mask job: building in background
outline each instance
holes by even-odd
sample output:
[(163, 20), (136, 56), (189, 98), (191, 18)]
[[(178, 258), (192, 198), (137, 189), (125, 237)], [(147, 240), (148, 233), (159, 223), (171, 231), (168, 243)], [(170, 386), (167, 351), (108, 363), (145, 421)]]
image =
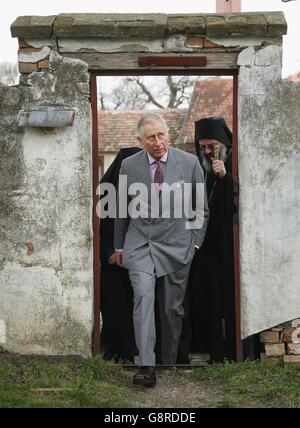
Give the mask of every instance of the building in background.
[[(200, 80), (196, 82), (192, 96), (190, 105), (188, 109), (161, 109), (151, 110), (162, 115), (169, 125), (171, 133), (171, 141), (174, 146), (186, 151), (194, 153), (194, 122), (204, 117), (215, 116), (223, 116), (231, 129), (232, 127), (232, 79), (215, 78), (215, 79)], [(124, 111), (116, 110), (112, 111), (106, 110), (100, 110), (98, 113), (98, 132), (99, 154), (99, 171), (101, 176), (105, 172), (121, 148), (134, 146), (137, 144), (136, 125), (141, 115), (145, 113), (145, 110)]]
[[(115, 110), (113, 111), (103, 110), (98, 111), (98, 137), (100, 170), (103, 174), (107, 169), (121, 148), (132, 147), (137, 145), (137, 139), (136, 126), (141, 115), (145, 113), (145, 110), (125, 111)], [(187, 111), (186, 109), (156, 109), (155, 112), (161, 114), (168, 124), (171, 132), (171, 140), (172, 142), (177, 140), (182, 128), (183, 123), (185, 119)]]

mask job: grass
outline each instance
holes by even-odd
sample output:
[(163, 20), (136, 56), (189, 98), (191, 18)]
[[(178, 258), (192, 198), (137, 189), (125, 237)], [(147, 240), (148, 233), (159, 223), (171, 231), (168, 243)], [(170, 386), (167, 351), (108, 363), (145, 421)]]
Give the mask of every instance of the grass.
[[(20, 360), (14, 364), (6, 362), (0, 364), (0, 408), (77, 407), (114, 408), (137, 407), (160, 407), (162, 402), (164, 407), (217, 407), (222, 408), (245, 407), (300, 407), (300, 367), (283, 367), (277, 363), (266, 363), (254, 362), (215, 364), (199, 369), (192, 369), (188, 371), (160, 371), (158, 377), (158, 384), (156, 388), (149, 390), (133, 387), (131, 381), (133, 372), (124, 372), (121, 366), (104, 360), (100, 357), (86, 359), (81, 364), (47, 362), (34, 359), (27, 361)], [(60, 388), (55, 391), (37, 392), (36, 388)], [(193, 398), (189, 393), (183, 402), (183, 388), (187, 391), (193, 391)], [(172, 398), (169, 391), (172, 390)]]
[(198, 369), (193, 372), (193, 376), (196, 380), (201, 382), (206, 381), (222, 390), (224, 398), (217, 405), (217, 407), (300, 407), (300, 367), (283, 367), (280, 363), (272, 362), (247, 361), (239, 364), (225, 361), (225, 364), (215, 364), (207, 367), (201, 370)]
[[(130, 388), (126, 388), (126, 382), (121, 367), (98, 357), (87, 359), (80, 365), (61, 363), (48, 363), (35, 360), (14, 365), (6, 363), (0, 365), (0, 407), (20, 407), (25, 408), (42, 407), (126, 407), (130, 405), (128, 398), (131, 394)], [(40, 388), (60, 388), (57, 392), (40, 392), (33, 390)]]

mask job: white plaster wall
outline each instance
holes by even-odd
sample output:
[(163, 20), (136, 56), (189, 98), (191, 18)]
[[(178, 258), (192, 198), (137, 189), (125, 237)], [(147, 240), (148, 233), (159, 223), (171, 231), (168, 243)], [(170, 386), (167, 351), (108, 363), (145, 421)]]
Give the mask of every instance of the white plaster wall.
[(299, 147), (300, 97), (299, 85), (281, 81), (281, 47), (269, 46), (257, 51), (250, 47), (244, 50), (239, 56), (240, 71), (239, 76), (239, 170), (240, 194), (239, 220), (240, 230), (241, 300), (242, 338), (300, 316), (300, 220), (299, 212), (300, 202), (300, 154)]
[(92, 157), (91, 112), (88, 97), (79, 91), (77, 83), (88, 80), (87, 67), (82, 61), (66, 60), (56, 57), (55, 72), (34, 73), (26, 78), (26, 84), (22, 91), (22, 108), (43, 108), (48, 105), (75, 109), (74, 123), (71, 127), (58, 128), (56, 133), (49, 134), (38, 128), (17, 129), (15, 116), (13, 121), (19, 136), (15, 142), (12, 138), (12, 131), (7, 140), (7, 147), (18, 146), (18, 150), (12, 154), (21, 171), (18, 183), (14, 182), (10, 169), (3, 171), (6, 181), (6, 190), (1, 190), (1, 196), (6, 196), (6, 216), (1, 209), (0, 240), (0, 340), (5, 351), (27, 354), (35, 353), (53, 355), (66, 354), (91, 355), (93, 320), (93, 262), (92, 239)]

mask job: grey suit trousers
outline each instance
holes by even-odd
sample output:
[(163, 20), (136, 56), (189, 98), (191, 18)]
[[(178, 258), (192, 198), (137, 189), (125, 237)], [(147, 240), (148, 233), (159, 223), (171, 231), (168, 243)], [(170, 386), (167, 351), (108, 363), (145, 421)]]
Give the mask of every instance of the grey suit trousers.
[(191, 262), (189, 262), (176, 272), (172, 272), (162, 277), (156, 278), (155, 272), (152, 274), (146, 272), (129, 270), (129, 274), (134, 293), (134, 302), (133, 317), (136, 343), (139, 353), (139, 366), (155, 366), (155, 355), (154, 351), (156, 340), (154, 305), (155, 303), (155, 286), (157, 281), (157, 292), (159, 308), (161, 328), (161, 356), (163, 364), (176, 364), (179, 340), (181, 335), (182, 319), (184, 315), (183, 302), (185, 294)]

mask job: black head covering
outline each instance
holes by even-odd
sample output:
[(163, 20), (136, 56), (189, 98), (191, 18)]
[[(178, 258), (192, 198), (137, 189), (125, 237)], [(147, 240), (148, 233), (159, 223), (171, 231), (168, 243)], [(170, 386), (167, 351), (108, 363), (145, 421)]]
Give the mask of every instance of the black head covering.
[(210, 117), (204, 118), (199, 120), (195, 122), (195, 147), (197, 155), (199, 155), (199, 146), (198, 142), (202, 139), (214, 139), (230, 147), (232, 146), (232, 134), (226, 123), (225, 119), (222, 117)]
[(142, 150), (141, 148), (137, 147), (132, 147), (128, 148), (122, 148), (117, 155), (114, 160), (105, 173), (101, 179), (100, 183), (102, 183), (106, 182), (114, 184), (116, 186), (118, 185), (119, 175), (120, 170), (122, 161), (126, 158), (129, 157)]

